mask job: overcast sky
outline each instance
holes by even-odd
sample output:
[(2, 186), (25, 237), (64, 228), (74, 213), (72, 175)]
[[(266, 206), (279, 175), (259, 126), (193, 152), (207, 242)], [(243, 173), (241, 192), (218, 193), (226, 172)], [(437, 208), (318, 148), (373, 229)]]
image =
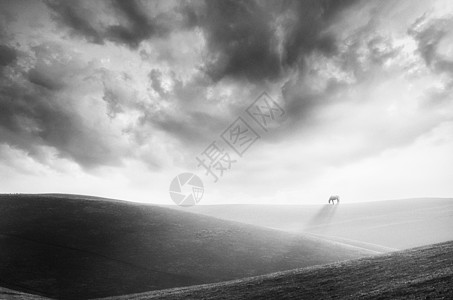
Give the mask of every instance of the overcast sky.
[[(0, 6), (0, 193), (60, 192), (103, 196), (151, 203), (172, 204), (167, 190), (173, 177), (182, 172), (195, 172), (203, 180), (206, 192), (200, 204), (236, 203), (293, 204), (324, 203), (331, 194), (339, 194), (345, 202), (432, 196), (453, 197), (453, 1), (317, 1), (3, 1)], [(223, 143), (222, 148), (235, 162), (215, 181), (196, 160), (213, 141), (222, 142), (221, 135), (240, 116), (261, 137), (240, 157)], [(264, 90), (286, 113), (266, 132), (244, 112)]]

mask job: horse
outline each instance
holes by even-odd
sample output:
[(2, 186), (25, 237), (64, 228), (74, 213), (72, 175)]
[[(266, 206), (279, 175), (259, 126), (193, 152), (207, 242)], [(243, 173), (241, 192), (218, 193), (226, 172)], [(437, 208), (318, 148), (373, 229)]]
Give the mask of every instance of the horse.
[(332, 204), (335, 204), (335, 200), (336, 200), (338, 205), (340, 201), (340, 197), (337, 195), (333, 195), (331, 196), (330, 197), (328, 203), (330, 204), (332, 201)]

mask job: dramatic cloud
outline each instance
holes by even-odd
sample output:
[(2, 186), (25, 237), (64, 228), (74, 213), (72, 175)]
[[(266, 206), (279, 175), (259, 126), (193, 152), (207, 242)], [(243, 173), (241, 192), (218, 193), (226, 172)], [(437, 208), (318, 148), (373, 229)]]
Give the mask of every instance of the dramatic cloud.
[(59, 1), (49, 1), (45, 3), (56, 13), (55, 18), (57, 20), (62, 24), (70, 28), (73, 34), (81, 36), (85, 38), (90, 42), (96, 43), (100, 44), (103, 43), (103, 38), (100, 31), (91, 23), (91, 19), (95, 17), (94, 13), (87, 9), (85, 9), (76, 2), (68, 1), (63, 2)]
[(16, 50), (12, 48), (5, 45), (0, 45), (0, 68), (4, 67), (12, 63), (16, 60), (17, 56)]
[(451, 47), (453, 40), (453, 35), (451, 31), (453, 24), (453, 15), (447, 18), (428, 20), (424, 17), (419, 18), (408, 31), (416, 40), (418, 44), (418, 50), (425, 61), (427, 66), (435, 73), (446, 76), (440, 80), (440, 85), (428, 92), (427, 101), (433, 105), (444, 104), (448, 101), (451, 101), (451, 96), (453, 92), (453, 55)]
[[(53, 16), (56, 21), (69, 29), (72, 34), (84, 38), (89, 42), (99, 44), (103, 44), (107, 41), (112, 41), (121, 45), (125, 45), (134, 49), (138, 48), (141, 42), (149, 39), (153, 37), (160, 37), (167, 34), (174, 27), (180, 27), (187, 23), (186, 17), (176, 11), (168, 11), (166, 5), (155, 2), (128, 1), (120, 0), (107, 1), (94, 3), (91, 1), (56, 1), (50, 0), (46, 2), (48, 6), (53, 12)], [(106, 14), (99, 14), (96, 12), (102, 12)], [(178, 5), (173, 5), (176, 9)]]
[(284, 1), (280, 3), (265, 1), (207, 1), (207, 7), (198, 20), (206, 35), (209, 52), (206, 68), (208, 73), (216, 81), (229, 76), (236, 78), (245, 78), (254, 82), (267, 79), (274, 80), (281, 76), (283, 71), (296, 65), (303, 64), (303, 59), (315, 50), (327, 54), (331, 54), (336, 51), (335, 38), (329, 34), (325, 30), (343, 9), (351, 5), (354, 1)]
[[(94, 111), (79, 110), (90, 103), (85, 103), (82, 94), (78, 92), (71, 95), (69, 91), (84, 83), (86, 75), (93, 71), (91, 67), (71, 56), (71, 54), (56, 46), (49, 46), (45, 47), (33, 47), (36, 63), (23, 77), (15, 70), (3, 76), (0, 87), (1, 100), (0, 105), (0, 133), (1, 141), (23, 150), (33, 157), (44, 160), (49, 159), (42, 151), (44, 146), (51, 147), (58, 150), (57, 155), (65, 158), (72, 159), (84, 167), (90, 167), (107, 164), (116, 164), (120, 162), (122, 156), (120, 143), (116, 143), (104, 130), (108, 129), (95, 125), (97, 116), (93, 114)], [(87, 91), (87, 87), (81, 90)]]

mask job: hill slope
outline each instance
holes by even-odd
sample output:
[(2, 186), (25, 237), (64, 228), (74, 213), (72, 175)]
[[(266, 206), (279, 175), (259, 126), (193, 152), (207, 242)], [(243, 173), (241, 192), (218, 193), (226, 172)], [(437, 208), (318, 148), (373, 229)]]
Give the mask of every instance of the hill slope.
[(440, 244), (398, 252), (390, 254), (326, 265), (271, 274), (216, 284), (159, 291), (148, 293), (111, 298), (109, 300), (182, 299), (326, 299), (427, 299), (453, 299), (453, 242)]
[(83, 299), (133, 293), (167, 288), (222, 281), (360, 257), (373, 253), (356, 247), (346, 247), (338, 243), (324, 241), (314, 237), (308, 237), (182, 212), (160, 207), (91, 197), (63, 195), (1, 195), (0, 201), (0, 283), (5, 287), (60, 299)]
[(50, 299), (48, 298), (47, 298), (31, 294), (21, 292), (5, 288), (0, 287), (0, 299), (15, 300), (41, 300)]
[[(322, 237), (353, 244), (358, 242), (367, 243), (371, 250), (377, 246), (388, 247), (387, 251), (394, 249), (405, 249), (453, 240), (453, 199), (441, 198), (421, 198), (411, 199), (355, 203), (342, 203), (338, 206), (328, 205), (290, 205), (286, 206), (268, 205), (226, 205), (198, 206), (187, 208), (188, 211), (239, 222), (294, 232), (312, 233)], [(378, 249), (386, 252), (386, 247)], [(366, 244), (361, 246), (367, 248)]]

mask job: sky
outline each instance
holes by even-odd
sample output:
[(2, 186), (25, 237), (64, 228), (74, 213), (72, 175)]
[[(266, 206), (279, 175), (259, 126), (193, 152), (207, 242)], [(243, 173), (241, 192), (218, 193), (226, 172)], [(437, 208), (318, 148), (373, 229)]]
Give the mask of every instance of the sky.
[[(293, 204), (326, 203), (330, 195), (338, 193), (344, 203), (417, 197), (453, 197), (453, 2), (449, 0), (427, 1), (347, 1), (48, 1), (0, 0), (0, 193), (66, 193), (92, 195), (157, 204), (172, 204), (169, 192), (170, 182), (180, 173), (194, 173), (203, 181), (204, 193), (199, 204)], [(262, 118), (246, 109), (266, 108), (264, 102), (275, 108)], [(237, 153), (233, 147), (248, 146)]]

